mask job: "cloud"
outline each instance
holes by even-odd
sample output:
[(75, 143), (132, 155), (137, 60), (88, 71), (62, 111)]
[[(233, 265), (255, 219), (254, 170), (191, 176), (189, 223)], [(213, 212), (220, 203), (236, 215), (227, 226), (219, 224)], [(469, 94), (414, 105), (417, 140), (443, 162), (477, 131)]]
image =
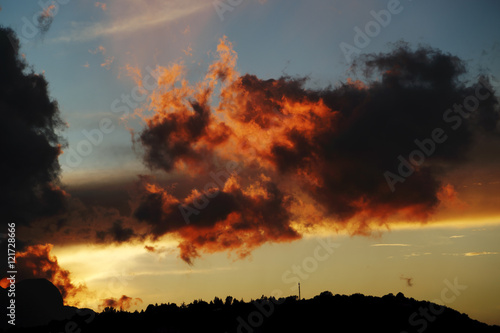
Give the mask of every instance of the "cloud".
[(108, 230), (102, 231), (96, 231), (96, 237), (98, 241), (103, 242), (109, 237), (111, 240), (111, 242), (121, 243), (126, 242), (133, 238), (135, 236), (135, 232), (130, 228), (123, 228), (123, 220), (116, 220), (113, 224)]
[(74, 29), (71, 33), (58, 37), (53, 41), (60, 42), (73, 42), (71, 41), (84, 42), (98, 38), (115, 36), (137, 32), (142, 30), (156, 27), (179, 19), (193, 14), (199, 11), (211, 6), (210, 2), (192, 0), (183, 2), (173, 1), (154, 1), (147, 4), (128, 1), (126, 6), (121, 7), (129, 9), (126, 12), (120, 11), (118, 16), (108, 24), (100, 23), (95, 23), (90, 25), (85, 23), (76, 24)]
[(148, 252), (153, 253), (157, 252), (157, 251), (156, 247), (152, 246), (147, 246), (146, 244), (145, 248)]
[(449, 237), (451, 239), (465, 238), (464, 237), (466, 236), (464, 235), (454, 235)]
[[(210, 191), (204, 193), (193, 191), (182, 203), (163, 190), (155, 188), (146, 193), (134, 213), (138, 220), (147, 223), (150, 227), (150, 235), (155, 239), (168, 233), (175, 233), (181, 236), (182, 240), (179, 244), (180, 256), (185, 262), (192, 264), (193, 259), (200, 256), (198, 249), (202, 249), (206, 252), (214, 252), (233, 249), (240, 258), (247, 256), (250, 251), (268, 241), (283, 242), (294, 240), (300, 238), (299, 234), (290, 227), (289, 223), (290, 215), (287, 210), (288, 201), (272, 182), (266, 180), (257, 182), (246, 188), (242, 188), (236, 178), (230, 178), (223, 190), (218, 193)], [(187, 222), (182, 214), (188, 214), (184, 209), (204, 200), (205, 195), (212, 195), (212, 200), (199, 216), (192, 216)], [(152, 247), (146, 250), (153, 251)]]
[(463, 201), (458, 198), (458, 194), (453, 185), (449, 184), (443, 186), (437, 194), (438, 198), (443, 205), (457, 209), (462, 209), (467, 207), (468, 205)]
[(418, 253), (412, 252), (414, 253), (404, 255), (404, 258), (407, 259), (413, 257), (418, 257), (424, 255), (429, 255), (433, 254), (429, 252), (423, 253)]
[(204, 269), (194, 269), (190, 267), (186, 269), (177, 269), (159, 270), (157, 269), (153, 271), (142, 271), (133, 275), (137, 277), (144, 276), (164, 276), (179, 275), (204, 274), (204, 275), (213, 274), (219, 272), (223, 272), (228, 271), (235, 270), (234, 266), (230, 266), (226, 267), (215, 267)]
[[(101, 67), (102, 67), (108, 70), (110, 69), (112, 63), (114, 62), (115, 58), (114, 56), (109, 56), (105, 58), (103, 63), (101, 63)], [(104, 54), (105, 56), (107, 51), (105, 47), (101, 45), (100, 44), (97, 48), (88, 50), (91, 54), (95, 55), (100, 53), (101, 54), (104, 56)]]
[(118, 299), (112, 298), (106, 299), (105, 298), (99, 306), (99, 310), (103, 310), (107, 307), (109, 307), (120, 310), (125, 311), (131, 308), (131, 306), (136, 305), (137, 305), (143, 302), (142, 299), (138, 298), (132, 298), (125, 295), (123, 295)]
[(476, 252), (458, 253), (442, 253), (442, 255), (461, 256), (469, 257), (473, 257), (487, 255), (493, 255), (500, 254), (497, 252), (493, 252), (483, 251), (481, 252)]
[(406, 277), (402, 275), (400, 278), (401, 279), (406, 281), (408, 287), (412, 287), (414, 283), (413, 282), (413, 278), (409, 277)]
[(49, 30), (54, 18), (54, 11), (56, 10), (56, 6), (57, 5), (53, 4), (43, 9), (37, 17), (38, 27), (42, 35), (46, 33)]
[(89, 53), (94, 54), (100, 53), (104, 55), (105, 53), (106, 55), (106, 48), (104, 46), (100, 45), (95, 49), (93, 50), (89, 50)]
[(95, 7), (98, 7), (104, 11), (108, 10), (107, 9), (107, 7), (106, 3), (96, 2), (95, 3)]
[[(413, 51), (405, 44), (397, 44), (391, 52), (364, 56), (353, 67), (366, 76), (365, 82), (351, 81), (316, 91), (306, 88), (307, 79), (286, 77), (264, 80), (250, 74), (240, 75), (236, 69), (237, 55), (227, 38), (222, 38), (217, 49), (217, 58), (210, 66), (204, 78), (194, 85), (187, 83), (185, 68), (180, 64), (157, 68), (153, 73), (160, 85), (150, 96), (148, 104), (136, 110), (134, 115), (144, 119), (144, 129), (135, 135), (144, 152), (144, 164), (167, 175), (184, 175), (193, 178), (191, 191), (172, 190), (143, 178), (143, 193), (133, 215), (149, 227), (149, 234), (154, 240), (167, 233), (179, 237), (180, 257), (190, 264), (201, 252), (233, 251), (243, 258), (255, 247), (267, 242), (289, 241), (300, 238), (303, 231), (316, 226), (326, 226), (335, 230), (346, 229), (353, 234), (370, 234), (371, 225), (389, 225), (398, 221), (427, 222), (441, 204), (459, 202), (454, 187), (441, 181), (444, 176), (466, 160), (466, 154), (474, 143), (475, 134), (499, 135), (481, 119), (486, 115), (496, 126), (498, 110), (496, 96), (484, 101), (468, 121), (455, 128), (443, 120), (444, 111), (478, 91), (488, 91), (480, 82), (467, 84), (460, 79), (465, 72), (465, 66), (460, 59), (435, 49), (421, 47)], [(392, 192), (383, 175), (388, 170), (397, 170), (400, 162), (397, 155), (407, 155), (417, 148), (415, 141), (427, 139), (437, 127), (445, 127), (448, 138)], [(229, 162), (235, 167), (226, 170)]]
[(72, 281), (70, 272), (60, 267), (56, 257), (50, 254), (53, 247), (52, 243), (43, 245), (36, 245), (27, 247), (25, 251), (17, 253), (16, 258), (17, 276), (17, 280), (21, 280), (37, 278), (45, 278), (54, 284), (59, 290), (64, 300), (65, 304), (71, 304), (76, 305), (79, 303), (78, 298), (79, 294), (86, 291), (87, 287), (83, 284), (77, 285)]
[(112, 57), (107, 57), (104, 62), (104, 63), (101, 64), (101, 67), (105, 67), (104, 68), (109, 70), (115, 58), (114, 56), (110, 56)]
[[(130, 209), (128, 201), (127, 183), (114, 183), (100, 182), (100, 185), (87, 183), (83, 188), (78, 186), (68, 186), (67, 190), (72, 194), (66, 200), (66, 210), (48, 217), (37, 218), (36, 222), (28, 226), (18, 226), (18, 238), (19, 246), (33, 245), (43, 243), (49, 243), (58, 245), (102, 243), (124, 243), (124, 240), (141, 240), (141, 235), (140, 225), (130, 217)], [(135, 237), (127, 238), (131, 231)]]
[(186, 56), (193, 56), (192, 51), (193, 51), (191, 47), (189, 45), (188, 47), (185, 51), (184, 49), (183, 52)]
[(373, 244), (370, 246), (375, 247), (405, 247), (412, 246), (409, 244), (400, 244), (394, 243), (396, 244)]
[(59, 180), (60, 168), (58, 157), (62, 152), (64, 142), (57, 133), (66, 127), (61, 119), (57, 102), (49, 97), (48, 84), (43, 75), (34, 73), (26, 63), (19, 53), (19, 42), (12, 30), (0, 27), (0, 61), (2, 65), (0, 72), (0, 115), (2, 119), (0, 123), (0, 139), (3, 143), (0, 149), (0, 155), (3, 162), (0, 166), (0, 172), (4, 176), (2, 180), (2, 189), (0, 193), (0, 217), (2, 221), (15, 221), (18, 225), (26, 225), (41, 217), (51, 216), (64, 210), (67, 194), (61, 189)]
[(495, 255), (499, 253), (497, 252), (488, 252), (484, 251), (482, 252), (469, 252), (462, 254), (465, 256), (470, 257), (474, 256), (491, 255)]

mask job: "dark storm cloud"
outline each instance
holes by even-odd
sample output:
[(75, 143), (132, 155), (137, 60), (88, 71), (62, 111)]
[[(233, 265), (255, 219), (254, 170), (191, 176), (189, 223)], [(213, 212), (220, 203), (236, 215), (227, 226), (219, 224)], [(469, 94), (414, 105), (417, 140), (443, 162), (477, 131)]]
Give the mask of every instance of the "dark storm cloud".
[(149, 125), (141, 134), (139, 140), (146, 149), (146, 153), (144, 159), (148, 166), (157, 169), (162, 169), (167, 172), (171, 171), (175, 165), (181, 158), (194, 164), (201, 163), (209, 153), (202, 150), (193, 149), (193, 143), (199, 142), (203, 138), (208, 138), (212, 143), (227, 139), (227, 133), (224, 133), (224, 127), (221, 128), (221, 132), (216, 135), (209, 135), (207, 129), (211, 121), (209, 106), (202, 102), (193, 101), (189, 103), (191, 110), (183, 109), (182, 112), (172, 113), (165, 117), (152, 119)]
[(248, 255), (251, 250), (268, 241), (288, 241), (300, 238), (299, 234), (292, 229), (289, 224), (291, 217), (287, 209), (290, 203), (272, 182), (265, 181), (254, 185), (259, 188), (258, 193), (247, 192), (236, 183), (222, 191), (216, 192), (211, 191), (203, 193), (199, 192), (187, 198), (181, 203), (164, 191), (153, 193), (146, 193), (135, 212), (135, 218), (150, 225), (150, 234), (154, 239), (169, 233), (177, 233), (182, 236), (183, 241), (179, 245), (181, 258), (188, 263), (192, 264), (192, 259), (199, 256), (197, 249), (202, 247), (205, 251), (214, 252), (224, 250), (235, 250), (241, 258)]
[[(413, 52), (403, 45), (391, 53), (365, 56), (357, 65), (368, 75), (377, 76), (377, 80), (373, 80), (361, 89), (355, 85), (347, 84), (335, 89), (328, 89), (317, 94), (333, 112), (317, 120), (317, 132), (312, 135), (291, 128), (286, 135), (293, 144), (290, 148), (278, 144), (273, 147), (271, 158), (282, 172), (293, 172), (303, 167), (311, 167), (322, 181), (323, 186), (310, 189), (311, 194), (334, 215), (342, 219), (349, 218), (363, 209), (369, 209), (375, 214), (389, 214), (394, 210), (412, 206), (421, 208), (425, 214), (438, 204), (437, 195), (440, 185), (439, 177), (445, 170), (466, 157), (466, 152), (472, 143), (475, 128), (471, 122), (451, 131), (443, 119), (444, 111), (474, 92), (474, 87), (467, 87), (459, 80), (464, 71), (464, 64), (457, 58), (432, 49), (421, 48)], [(423, 166), (402, 184), (398, 184), (397, 193), (391, 193), (382, 174), (388, 170), (396, 170), (399, 163), (398, 156), (408, 154), (416, 148), (414, 140), (425, 140), (438, 126), (448, 130), (449, 139), (438, 147)], [(497, 101), (492, 98), (488, 105), (482, 104), (478, 112), (478, 118), (496, 119), (498, 111), (491, 108)], [(304, 90), (301, 95), (306, 96), (311, 94)], [(362, 207), (358, 204), (360, 199), (365, 201)], [(321, 128), (324, 123), (329, 124), (329, 128)]]
[[(264, 100), (279, 100), (275, 95), (298, 101), (305, 99), (314, 102), (322, 100), (332, 112), (313, 118), (314, 129), (306, 131), (293, 127), (285, 130), (286, 143), (274, 143), (269, 158), (278, 168), (280, 172), (291, 176), (302, 170), (308, 170), (319, 179), (321, 186), (311, 185), (307, 191), (334, 216), (344, 221), (363, 211), (370, 211), (369, 217), (385, 217), (398, 210), (412, 208), (421, 212), (423, 217), (434, 209), (439, 202), (437, 195), (442, 184), (439, 179), (442, 174), (465, 159), (467, 151), (473, 143), (474, 133), (483, 130), (495, 131), (499, 116), (497, 98), (491, 97), (481, 104), (470, 121), (453, 130), (443, 118), (445, 111), (474, 93), (480, 86), (484, 93), (487, 89), (479, 83), (468, 86), (460, 80), (465, 71), (465, 66), (459, 58), (428, 48), (422, 48), (412, 51), (403, 44), (390, 53), (364, 56), (355, 65), (368, 77), (376, 76), (375, 80), (369, 81), (366, 85), (348, 84), (321, 91), (313, 91), (303, 88), (303, 80), (260, 80), (248, 74), (241, 79), (243, 89), (255, 95), (265, 95)], [(408, 154), (417, 148), (414, 141), (429, 138), (434, 129), (442, 127), (448, 135), (448, 140), (438, 146), (433, 154), (427, 158), (426, 163), (402, 184), (398, 184), (397, 193), (392, 193), (383, 175), (388, 170), (397, 170), (399, 162), (398, 156)], [(255, 112), (254, 118), (261, 116), (275, 118), (276, 114), (265, 111)], [(244, 117), (238, 120), (250, 123), (247, 110), (243, 110)], [(263, 125), (256, 121), (263, 129), (270, 125), (268, 120)]]
[(117, 219), (110, 228), (104, 231), (96, 231), (96, 237), (99, 242), (103, 242), (109, 239), (112, 242), (120, 243), (127, 242), (135, 236), (135, 233), (133, 229), (123, 227), (123, 221)]
[(0, 26), (0, 111), (2, 120), (0, 124), (0, 137), (2, 144), (0, 148), (0, 154), (2, 161), (0, 165), (0, 172), (3, 176), (0, 194), (0, 216), (3, 221), (14, 221), (18, 223), (26, 224), (38, 217), (53, 215), (62, 210), (65, 202), (65, 193), (57, 186), (60, 169), (57, 156), (61, 153), (61, 139), (55, 132), (65, 127), (61, 120), (57, 103), (49, 97), (48, 84), (44, 77), (33, 72), (19, 55), (19, 43), (12, 30)]

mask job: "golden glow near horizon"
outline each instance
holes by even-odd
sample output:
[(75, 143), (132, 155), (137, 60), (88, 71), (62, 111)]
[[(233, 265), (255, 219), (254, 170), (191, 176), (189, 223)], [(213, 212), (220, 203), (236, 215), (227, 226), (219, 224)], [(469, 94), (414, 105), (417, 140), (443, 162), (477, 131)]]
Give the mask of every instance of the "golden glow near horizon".
[[(129, 310), (144, 309), (150, 304), (166, 302), (187, 303), (200, 298), (210, 301), (215, 296), (222, 298), (229, 295), (247, 300), (273, 294), (286, 296), (296, 294), (296, 281), (300, 280), (304, 297), (312, 297), (325, 290), (343, 294), (362, 293), (380, 296), (401, 291), (407, 296), (425, 300), (440, 300), (440, 293), (446, 282), (456, 278), (471, 287), (476, 284), (476, 272), (483, 272), (482, 284), (474, 287), (481, 289), (485, 296), (479, 302), (476, 293), (464, 291), (450, 306), (460, 311), (468, 313), (472, 318), (491, 323), (499, 323), (495, 311), (499, 306), (494, 284), (500, 273), (496, 267), (500, 257), (500, 247), (493, 241), (500, 232), (500, 216), (483, 216), (468, 209), (469, 214), (455, 213), (442, 206), (435, 218), (425, 223), (415, 221), (393, 223), (389, 225), (372, 225), (372, 233), (367, 237), (353, 236), (347, 227), (334, 230), (330, 227), (317, 226), (313, 229), (301, 230), (303, 239), (292, 243), (268, 244), (254, 251), (249, 258), (241, 259), (227, 253), (205, 254), (191, 266), (179, 259), (178, 241), (173, 237), (165, 237), (154, 242), (137, 242), (118, 245), (83, 245), (55, 246), (52, 252), (56, 256), (61, 267), (70, 271), (74, 283), (87, 285), (87, 292), (81, 295), (82, 299), (80, 306), (87, 306), (98, 311), (102, 310), (103, 299), (118, 299), (124, 295), (134, 298), (141, 298)], [(317, 266), (306, 258), (313, 258), (318, 239), (333, 239), (341, 246), (324, 262), (316, 261)], [(113, 183), (121, 181), (122, 175), (102, 174), (96, 172), (90, 183), (105, 180)], [(85, 185), (82, 176), (75, 174), (67, 178), (75, 186)], [(155, 252), (147, 251), (146, 246), (155, 247)]]
[[(74, 282), (86, 284), (88, 291), (84, 300), (84, 305), (100, 311), (103, 299), (112, 298), (118, 299), (123, 295), (142, 298), (131, 310), (146, 308), (148, 304), (174, 302), (178, 304), (201, 298), (210, 302), (215, 296), (222, 298), (229, 295), (248, 300), (271, 294), (286, 296), (296, 294), (296, 282), (300, 281), (304, 298), (312, 297), (325, 290), (341, 294), (362, 293), (379, 296), (402, 291), (406, 296), (418, 299), (439, 300), (441, 290), (446, 286), (444, 281), (456, 279), (471, 288), (470, 292), (465, 291), (449, 306), (467, 313), (474, 319), (498, 323), (493, 309), (498, 306), (498, 293), (494, 289), (500, 273), (497, 264), (499, 259), (500, 247), (495, 240), (500, 233), (500, 224), (462, 225), (453, 226), (442, 223), (440, 227), (422, 227), (418, 229), (399, 229), (383, 233), (376, 237), (366, 237), (339, 235), (310, 236), (294, 243), (268, 244), (258, 249), (247, 259), (236, 259), (223, 254), (206, 255), (190, 266), (179, 259), (176, 240), (161, 240), (156, 245), (162, 250), (157, 253), (150, 253), (140, 244), (90, 246), (86, 245), (55, 247), (52, 252), (57, 256), (60, 265), (71, 272)], [(480, 290), (484, 294), (480, 304), (471, 305)], [(334, 244), (330, 253), (321, 247), (322, 241)], [(478, 274), (482, 275), (481, 284), (475, 285)]]

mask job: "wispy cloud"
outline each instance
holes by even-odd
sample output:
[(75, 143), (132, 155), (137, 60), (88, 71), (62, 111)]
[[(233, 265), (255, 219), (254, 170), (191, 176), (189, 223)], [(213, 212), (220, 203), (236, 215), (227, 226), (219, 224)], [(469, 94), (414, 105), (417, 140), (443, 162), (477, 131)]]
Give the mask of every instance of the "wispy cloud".
[(468, 252), (463, 255), (469, 257), (475, 256), (488, 255), (494, 255), (499, 253), (497, 252)]
[(99, 46), (95, 49), (93, 50), (89, 50), (89, 53), (94, 54), (100, 53), (104, 55), (106, 52), (106, 50), (104, 46), (101, 45)]
[(498, 252), (491, 252), (484, 251), (480, 252), (475, 252), (457, 253), (442, 253), (442, 255), (459, 256), (472, 257), (486, 255), (495, 255), (500, 253)]
[(373, 244), (370, 246), (375, 247), (405, 247), (412, 246), (409, 244), (402, 244), (398, 243), (392, 244), (385, 243), (381, 244)]
[(103, 67), (109, 70), (115, 58), (114, 56), (110, 56), (112, 57), (107, 57), (103, 63), (101, 63), (101, 67)]
[(100, 8), (104, 11), (108, 10), (107, 9), (107, 5), (105, 3), (97, 2), (96, 1), (95, 6)]
[(73, 23), (74, 30), (68, 34), (59, 37), (52, 40), (54, 42), (83, 42), (93, 40), (98, 38), (107, 37), (132, 33), (142, 30), (155, 27), (190, 15), (204, 8), (211, 6), (211, 2), (192, 1), (188, 1), (184, 3), (178, 2), (166, 2), (159, 5), (153, 10), (138, 10), (130, 14), (121, 17), (110, 23), (97, 23), (89, 25), (88, 23)]
[(135, 277), (140, 276), (155, 276), (176, 275), (199, 274), (211, 274), (215, 272), (237, 270), (233, 267), (215, 267), (217, 268), (199, 269), (183, 269), (169, 270), (147, 271), (136, 273), (134, 275)]
[(401, 279), (406, 281), (408, 287), (412, 287), (414, 283), (413, 282), (413, 278), (411, 277), (406, 277), (403, 275), (401, 275), (400, 278)]
[(465, 238), (464, 237), (466, 236), (462, 235), (454, 235), (449, 237), (451, 239)]
[(404, 258), (407, 259), (411, 257), (418, 257), (424, 255), (429, 255), (433, 254), (430, 252), (420, 253), (414, 253), (416, 252), (413, 253), (404, 255)]
[(46, 33), (49, 29), (52, 23), (53, 19), (55, 15), (54, 12), (56, 8), (54, 3), (44, 9), (38, 17), (37, 19), (38, 21), (38, 26), (40, 30), (42, 33)]

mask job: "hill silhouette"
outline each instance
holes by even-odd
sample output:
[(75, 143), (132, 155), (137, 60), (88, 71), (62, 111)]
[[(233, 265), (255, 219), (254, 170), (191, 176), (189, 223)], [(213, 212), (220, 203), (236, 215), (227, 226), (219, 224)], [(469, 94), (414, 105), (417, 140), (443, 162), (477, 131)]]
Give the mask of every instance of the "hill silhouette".
[[(45, 279), (28, 279), (18, 282), (15, 286), (15, 298), (8, 297), (8, 289), (0, 288), (0, 302), (4, 313), (2, 317), (7, 319), (1, 322), (0, 327), (5, 330), (11, 327), (8, 321), (14, 318), (16, 327), (38, 327), (46, 325), (55, 320), (61, 321), (68, 321), (80, 310), (74, 307), (64, 306), (63, 298), (58, 288), (54, 286), (51, 282)], [(15, 317), (7, 317), (10, 312), (9, 306), (11, 299), (15, 299)]]
[[(150, 305), (144, 311), (126, 312), (109, 307), (100, 313), (87, 309), (82, 310), (63, 306), (62, 300), (48, 280), (38, 279), (19, 283), (20, 295), (32, 295), (28, 300), (23, 296), (19, 311), (30, 311), (32, 317), (24, 324), (3, 328), (7, 332), (67, 332), (71, 333), (90, 332), (226, 332), (246, 333), (261, 332), (322, 332), (326, 331), (341, 332), (417, 332), (421, 333), (446, 332), (500, 332), (500, 326), (491, 326), (469, 318), (468, 316), (450, 308), (425, 301), (420, 301), (405, 297), (402, 293), (386, 295), (382, 297), (366, 296), (361, 294), (345, 295), (334, 295), (328, 290), (310, 299), (299, 299), (295, 296), (283, 298), (265, 297), (247, 302), (235, 300), (230, 295), (223, 300), (217, 297), (210, 301), (196, 300), (187, 305), (171, 303)], [(34, 323), (41, 323), (45, 326), (34, 327)], [(43, 291), (34, 291), (35, 286)]]

